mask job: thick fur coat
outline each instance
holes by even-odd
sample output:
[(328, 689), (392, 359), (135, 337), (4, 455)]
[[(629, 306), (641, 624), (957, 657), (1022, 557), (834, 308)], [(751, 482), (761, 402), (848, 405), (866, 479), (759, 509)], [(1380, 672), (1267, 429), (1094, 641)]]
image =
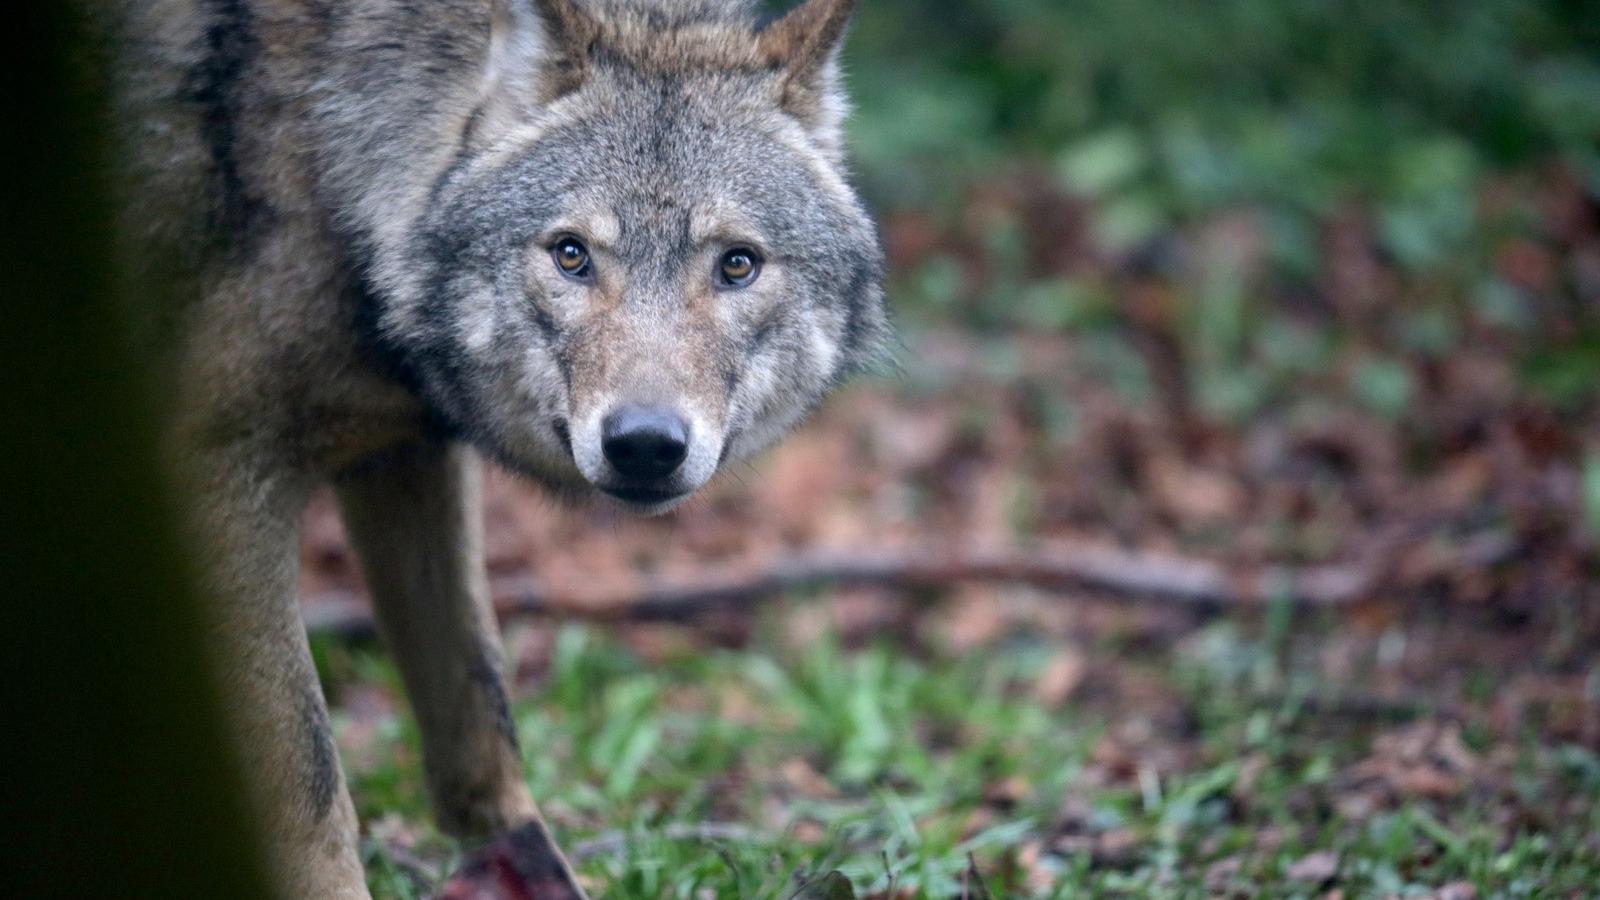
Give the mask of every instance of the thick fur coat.
[(168, 377), (172, 445), (211, 591), (217, 650), (286, 897), (365, 897), (354, 823), (295, 603), (296, 524), (310, 490), (333, 481), (422, 728), (430, 792), (442, 827), (468, 837), (539, 821), (518, 764), (481, 565), (475, 451), (562, 493), (601, 495), (643, 513), (663, 512), (706, 483), (719, 468), (775, 441), (841, 380), (870, 363), (886, 341), (879, 242), (843, 168), (838, 52), (851, 0), (811, 0), (770, 23), (742, 0), (125, 0), (111, 4), (126, 177), (129, 270), (163, 285), (173, 303), (139, 308), (134, 330)]

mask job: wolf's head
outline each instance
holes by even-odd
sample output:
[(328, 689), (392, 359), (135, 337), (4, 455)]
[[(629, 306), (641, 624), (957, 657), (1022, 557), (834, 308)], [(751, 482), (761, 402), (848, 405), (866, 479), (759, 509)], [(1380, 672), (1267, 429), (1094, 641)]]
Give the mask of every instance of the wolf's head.
[(665, 510), (704, 484), (725, 462), (747, 456), (776, 440), (846, 376), (868, 364), (882, 347), (887, 329), (880, 285), (882, 257), (876, 233), (842, 171), (837, 52), (853, 0), (812, 0), (765, 26), (741, 4), (716, 0), (496, 0), (482, 92), (455, 163), (442, 178), (410, 242), (418, 289), (411, 307), (389, 311), (386, 326), (438, 412), (504, 463), (550, 484), (593, 487), (645, 513)]

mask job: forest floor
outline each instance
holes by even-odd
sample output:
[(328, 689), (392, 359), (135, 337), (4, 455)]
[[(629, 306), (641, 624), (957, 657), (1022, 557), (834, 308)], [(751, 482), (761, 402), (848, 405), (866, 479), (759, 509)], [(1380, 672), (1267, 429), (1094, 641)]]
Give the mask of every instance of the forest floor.
[[(666, 622), (636, 622), (604, 605), (597, 624), (514, 617), (506, 629), (518, 724), (535, 795), (597, 895), (620, 897), (791, 897), (805, 878), (839, 870), (862, 896), (962, 896), (970, 864), (995, 896), (1504, 896), (1590, 896), (1600, 877), (1600, 624), (1591, 557), (1574, 535), (1512, 534), (1498, 517), (1474, 527), (1472, 511), (1500, 488), (1531, 504), (1539, 495), (1499, 484), (1495, 453), (1518, 454), (1516, 436), (1505, 446), (1464, 454), (1406, 497), (1378, 490), (1367, 502), (1404, 513), (1403, 524), (1342, 526), (1349, 544), (1318, 557), (1319, 565), (1358, 567), (1381, 550), (1381, 581), (1336, 609), (1297, 605), (1290, 596), (1235, 607), (1060, 586), (992, 582), (799, 588), (778, 604), (725, 603)], [(608, 509), (561, 509), (499, 473), (489, 479), (490, 562), (499, 594), (514, 597), (531, 576), (575, 610), (644, 588), (642, 572), (692, 581), (710, 565), (737, 572), (792, 555), (889, 555), (935, 543), (954, 556), (981, 546), (1137, 546), (1158, 560), (1203, 554), (1245, 573), (1282, 551), (1251, 557), (1252, 546), (1288, 539), (1242, 519), (1241, 508), (1351, 503), (1347, 492), (1238, 484), (1216, 470), (1139, 447), (1139, 426), (1096, 423), (1105, 458), (1063, 459), (1040, 459), (1026, 483), (1029, 432), (1016, 422), (1026, 388), (989, 395), (975, 372), (952, 377), (991, 421), (975, 426), (881, 383), (854, 389), (784, 447), (671, 519), (634, 522)], [(378, 896), (424, 897), (455, 852), (428, 824), (414, 735), (391, 667), (376, 646), (321, 631), (316, 642), (356, 799), (367, 827), (370, 868)], [(308, 517), (305, 576), (309, 615), (361, 590), (331, 504), (321, 501)], [(1273, 441), (1274, 467), (1327, 466), (1334, 471), (1360, 432), (1341, 427)], [(1125, 522), (1137, 541), (1073, 526), (1098, 517)], [(1312, 531), (1318, 516), (1359, 516), (1355, 510), (1315, 510), (1280, 527)]]
[[(1218, 346), (1186, 319), (1189, 261), (1253, 244), (1248, 216), (1207, 224), (1161, 252), (1179, 262), (1042, 258), (1030, 264), (1057, 306), (1104, 294), (1107, 312), (952, 329), (932, 323), (971, 316), (947, 307), (908, 323), (898, 374), (852, 386), (774, 452), (729, 472), (674, 516), (637, 521), (605, 507), (563, 508), (499, 472), (488, 478), (488, 560), (515, 681), (513, 705), (533, 792), (593, 894), (609, 897), (1299, 896), (1596, 897), (1600, 867), (1600, 421), (1593, 413), (1600, 351), (1585, 344), (1600, 286), (1600, 209), (1569, 187), (1570, 204), (1546, 203), (1545, 237), (1490, 246), (1491, 285), (1460, 305), (1455, 287), (1397, 275), (1350, 221), (1329, 223), (1317, 291), (1279, 293), (1243, 259), (1230, 262), (1262, 304)], [(302, 589), (379, 897), (427, 897), (458, 852), (429, 825), (415, 735), (391, 666), (362, 626), (360, 579), (331, 502), (322, 497), (306, 517)], [(925, 274), (981, 217), (948, 233), (892, 219), (886, 231), (895, 271)], [(1024, 191), (1008, 215), (1072, 230)]]

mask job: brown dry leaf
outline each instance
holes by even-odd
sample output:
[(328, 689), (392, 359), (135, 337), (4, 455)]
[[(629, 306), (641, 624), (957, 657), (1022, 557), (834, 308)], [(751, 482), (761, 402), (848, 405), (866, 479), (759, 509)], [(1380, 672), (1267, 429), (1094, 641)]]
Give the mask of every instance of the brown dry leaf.
[(871, 438), (877, 456), (901, 472), (911, 472), (929, 467), (948, 452), (955, 442), (958, 432), (957, 412), (952, 404), (931, 408), (891, 407), (871, 423)]
[(1267, 772), (1271, 765), (1271, 760), (1265, 753), (1253, 752), (1244, 758), (1230, 791), (1231, 797), (1244, 803), (1251, 800), (1263, 774)]
[(759, 725), (766, 721), (769, 713), (752, 695), (749, 689), (739, 684), (725, 684), (718, 689), (717, 697), (719, 718), (732, 723), (743, 725)]
[(667, 660), (694, 652), (696, 635), (681, 626), (671, 625), (641, 624), (624, 626), (618, 629), (618, 637), (642, 659), (654, 665), (659, 665)]
[(1124, 865), (1134, 861), (1141, 842), (1139, 834), (1131, 829), (1116, 829), (1102, 833), (1095, 844), (1095, 856), (1097, 860), (1110, 865)]
[(1512, 238), (1503, 242), (1496, 250), (1496, 270), (1509, 281), (1533, 293), (1541, 293), (1547, 291), (1559, 271), (1559, 264), (1554, 255), (1546, 248), (1531, 240), (1523, 238)]
[(799, 843), (806, 845), (815, 845), (820, 843), (827, 837), (827, 833), (821, 824), (812, 820), (802, 820), (795, 823), (788, 831), (788, 836)]
[(1478, 893), (1476, 888), (1471, 882), (1459, 881), (1442, 886), (1430, 895), (1431, 900), (1476, 900)]
[(1140, 768), (1138, 759), (1128, 746), (1109, 735), (1102, 735), (1091, 751), (1091, 760), (1105, 768), (1107, 776), (1120, 782), (1131, 780)]
[(1484, 765), (1462, 741), (1459, 724), (1421, 720), (1374, 737), (1372, 753), (1350, 771), (1346, 780), (1349, 787), (1335, 802), (1344, 814), (1359, 818), (1379, 809), (1393, 806), (1406, 799), (1421, 798), (1441, 799), (1458, 796), (1466, 784), (1481, 775)]
[(1460, 724), (1423, 721), (1388, 732), (1374, 739), (1375, 755), (1414, 765), (1432, 765), (1451, 772), (1462, 774), (1471, 774), (1479, 765), (1477, 757), (1462, 741)]
[(1137, 862), (1140, 843), (1139, 835), (1131, 829), (1118, 829), (1098, 834), (1061, 834), (1054, 837), (1050, 845), (1054, 854), (1065, 857), (1088, 855), (1093, 865), (1117, 868), (1131, 865)]
[(946, 607), (942, 632), (955, 652), (968, 652), (987, 645), (992, 645), (1006, 630), (1008, 623), (1005, 606), (1001, 601), (999, 589), (992, 585), (963, 585), (956, 588)]
[(1391, 784), (1402, 796), (1416, 798), (1436, 798), (1440, 799), (1454, 797), (1460, 793), (1463, 784), (1458, 777), (1435, 768), (1422, 766), (1404, 768), (1392, 777)]
[(1243, 867), (1243, 858), (1235, 855), (1217, 861), (1208, 866), (1204, 878), (1205, 888), (1213, 895), (1224, 893)]
[(1303, 882), (1319, 885), (1329, 882), (1337, 875), (1340, 859), (1339, 855), (1336, 851), (1325, 850), (1314, 852), (1290, 864), (1286, 871), (1286, 878), (1292, 881)]
[(1191, 525), (1200, 525), (1237, 517), (1244, 504), (1244, 492), (1236, 481), (1230, 476), (1186, 464), (1176, 456), (1162, 455), (1151, 460), (1148, 471), (1151, 487), (1158, 501), (1180, 520)]
[(1003, 780), (986, 786), (982, 798), (984, 804), (1006, 810), (1014, 808), (1032, 794), (1032, 788), (1028, 781), (1020, 776), (1012, 776)]
[(1492, 460), (1488, 454), (1480, 451), (1458, 455), (1448, 463), (1445, 469), (1423, 486), (1423, 493), (1447, 511), (1457, 513), (1464, 511), (1479, 502), (1492, 485), (1494, 473)]
[(780, 768), (780, 774), (784, 783), (789, 789), (802, 796), (812, 799), (826, 799), (838, 797), (838, 793), (831, 782), (822, 775), (803, 758), (795, 757), (784, 762)]
[(1044, 844), (1036, 839), (1023, 844), (1017, 854), (1016, 861), (1023, 872), (1026, 883), (1032, 891), (1042, 894), (1047, 892), (1056, 885), (1057, 875), (1045, 862), (1046, 858)]
[(1064, 647), (1056, 652), (1034, 685), (1034, 695), (1040, 704), (1049, 707), (1057, 707), (1068, 701), (1083, 683), (1088, 673), (1088, 662), (1084, 654), (1070, 647)]

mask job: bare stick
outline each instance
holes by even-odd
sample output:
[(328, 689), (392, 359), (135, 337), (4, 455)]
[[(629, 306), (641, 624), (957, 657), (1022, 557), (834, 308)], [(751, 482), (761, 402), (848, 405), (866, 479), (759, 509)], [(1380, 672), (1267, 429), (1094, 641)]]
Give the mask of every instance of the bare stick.
[[(496, 579), (493, 588), (496, 610), (502, 619), (548, 616), (605, 621), (685, 622), (706, 614), (768, 600), (786, 592), (825, 584), (913, 589), (947, 587), (957, 583), (992, 582), (1023, 584), (1050, 591), (1090, 591), (1130, 600), (1167, 602), (1206, 611), (1232, 607), (1260, 607), (1280, 601), (1301, 608), (1338, 608), (1357, 602), (1377, 586), (1383, 565), (1326, 565), (1296, 570), (1276, 566), (1236, 573), (1210, 561), (1059, 542), (1027, 549), (929, 549), (811, 552), (757, 564), (595, 587), (551, 584), (526, 575)], [(372, 626), (364, 605), (353, 595), (324, 594), (307, 604), (306, 617), (310, 629), (358, 638), (370, 634)]]
[[(676, 823), (667, 825), (651, 837), (681, 842), (771, 843), (773, 837), (737, 823), (718, 822)], [(581, 864), (593, 858), (617, 855), (626, 850), (632, 837), (627, 831), (607, 831), (593, 838), (576, 843), (568, 855), (573, 864)]]

